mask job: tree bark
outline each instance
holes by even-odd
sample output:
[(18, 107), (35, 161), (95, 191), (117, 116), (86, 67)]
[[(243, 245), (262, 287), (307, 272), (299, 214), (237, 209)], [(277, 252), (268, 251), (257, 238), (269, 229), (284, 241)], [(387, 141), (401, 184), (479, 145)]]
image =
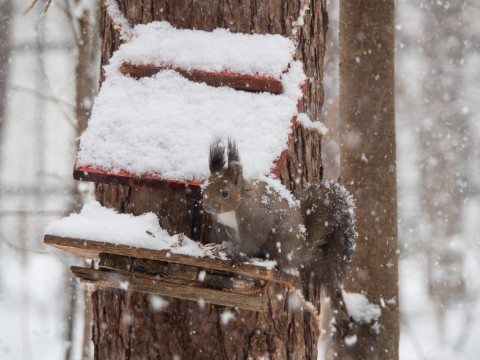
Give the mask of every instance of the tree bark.
[[(288, 289), (279, 285), (268, 285), (269, 311), (265, 314), (204, 304), (167, 298), (168, 307), (159, 312), (153, 310), (149, 295), (134, 292), (104, 288), (93, 292), (94, 336), (95, 358), (151, 358), (214, 359), (229, 359), (260, 358), (267, 355), (274, 359), (316, 359), (318, 333), (311, 318), (304, 313), (288, 309)], [(293, 21), (297, 19), (304, 1), (233, 0), (167, 0), (159, 1), (120, 0), (118, 5), (132, 25), (164, 19), (177, 28), (212, 30), (217, 27), (228, 28), (234, 32), (290, 35)], [(151, 211), (159, 216), (161, 226), (171, 233), (184, 233), (191, 238), (209, 243), (210, 219), (202, 213), (197, 199), (188, 194), (143, 188), (96, 184), (96, 197), (105, 206), (136, 215)], [(296, 58), (302, 60), (309, 80), (303, 108), (313, 120), (319, 120), (323, 99), (322, 77), (327, 23), (325, 1), (312, 1), (300, 34)], [(290, 189), (319, 178), (321, 165), (320, 152), (320, 134), (297, 125), (293, 133), (286, 163), (280, 178)], [(110, 57), (120, 44), (119, 34), (113, 30), (111, 21), (103, 8), (101, 17), (100, 30), (102, 38), (102, 64), (108, 63)], [(306, 298), (319, 306), (319, 291), (305, 293)], [(221, 320), (222, 312), (229, 310), (236, 317), (225, 325)]]
[(382, 312), (379, 322), (380, 328), (373, 328), (369, 325), (358, 326), (358, 341), (351, 347), (337, 346), (336, 350), (340, 359), (398, 359), (399, 326), (396, 183), (396, 163), (394, 97), (394, 1), (390, 0), (372, 2), (368, 0), (342, 0), (340, 4), (340, 120), (341, 152), (341, 180), (352, 193), (357, 203), (357, 227), (359, 234), (357, 246), (346, 287), (349, 291), (365, 293), (370, 302), (381, 307)]

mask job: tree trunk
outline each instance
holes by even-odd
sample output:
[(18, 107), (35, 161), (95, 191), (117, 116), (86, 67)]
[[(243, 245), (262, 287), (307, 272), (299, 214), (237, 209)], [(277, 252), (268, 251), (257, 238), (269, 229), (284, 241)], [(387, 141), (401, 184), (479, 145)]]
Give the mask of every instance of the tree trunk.
[[(288, 304), (288, 290), (281, 285), (268, 285), (269, 312), (263, 314), (254, 312), (167, 298), (168, 307), (157, 313), (151, 304), (151, 297), (142, 293), (104, 288), (93, 292), (94, 336), (95, 358), (140, 358), (219, 359), (226, 358), (230, 359), (259, 358), (266, 356), (275, 359), (316, 359), (318, 333), (311, 318), (302, 312), (290, 310)], [(255, 33), (270, 33), (290, 35), (293, 21), (297, 19), (304, 1), (233, 0), (168, 0), (158, 1), (120, 0), (119, 5), (131, 24), (146, 23), (156, 20), (165, 20), (178, 28), (212, 30), (217, 27), (229, 28), (232, 32)], [(171, 233), (183, 233), (194, 239), (207, 243), (210, 219), (200, 211), (199, 200), (187, 194), (154, 189), (96, 184), (96, 197), (105, 206), (111, 207), (125, 213), (141, 214), (151, 210), (159, 216), (161, 226)], [(322, 84), (324, 45), (327, 22), (324, 1), (312, 1), (300, 34), (296, 58), (304, 61), (306, 74), (310, 78), (303, 107), (313, 120), (319, 120), (323, 98)], [(286, 163), (281, 174), (282, 181), (291, 189), (302, 184), (319, 178), (321, 165), (320, 152), (320, 134), (297, 125), (294, 131)], [(113, 30), (111, 21), (103, 8), (100, 27), (102, 39), (102, 64), (108, 63), (110, 57), (120, 44), (119, 34)], [(226, 324), (221, 321), (221, 314), (228, 310), (236, 317)], [(318, 291), (304, 294), (308, 299), (319, 306)]]
[(346, 287), (349, 291), (365, 293), (370, 302), (381, 307), (382, 312), (378, 327), (367, 325), (358, 327), (358, 341), (351, 347), (336, 347), (340, 359), (398, 359), (399, 326), (396, 183), (396, 159), (394, 103), (394, 1), (390, 0), (372, 2), (368, 0), (343, 0), (340, 4), (340, 98), (341, 180), (352, 193), (357, 203), (357, 227), (359, 234), (357, 246)]

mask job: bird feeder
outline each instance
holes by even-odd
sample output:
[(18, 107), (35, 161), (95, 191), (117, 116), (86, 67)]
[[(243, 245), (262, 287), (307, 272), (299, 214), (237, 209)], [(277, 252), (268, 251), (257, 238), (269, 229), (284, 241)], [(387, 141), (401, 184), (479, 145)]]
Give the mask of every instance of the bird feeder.
[(234, 139), (238, 145), (247, 179), (271, 174), (278, 177), (285, 160), (288, 144), (305, 88), (305, 77), (301, 63), (293, 60), (294, 46), (291, 40), (278, 35), (237, 34), (220, 28), (212, 32), (176, 29), (165, 22), (154, 22), (147, 25), (135, 26), (133, 40), (120, 46), (105, 69), (105, 80), (96, 100), (86, 131), (82, 136), (74, 172), (74, 179), (94, 182), (186, 190), (197, 195), (200, 191), (200, 185), (208, 176), (208, 147), (213, 138), (219, 136)]
[[(201, 183), (209, 176), (208, 161), (209, 147), (212, 139), (220, 135), (235, 140), (239, 148), (246, 178), (257, 178), (271, 174), (278, 176), (285, 160), (287, 146), (305, 88), (305, 77), (301, 63), (293, 60), (294, 46), (290, 39), (277, 35), (234, 34), (222, 29), (211, 32), (175, 29), (165, 22), (154, 22), (147, 25), (137, 25), (132, 41), (122, 45), (113, 55), (105, 71), (105, 80), (95, 102), (86, 132), (82, 135), (74, 171), (74, 179), (105, 183), (179, 190), (199, 195)], [(72, 267), (72, 273), (83, 281), (107, 287), (131, 290), (189, 300), (197, 300), (255, 311), (265, 311), (264, 289), (273, 283), (292, 286), (298, 282), (298, 277), (280, 273), (272, 268), (266, 269), (264, 264), (242, 264), (233, 268), (229, 259), (200, 254), (178, 253), (175, 245), (158, 248), (158, 238), (152, 239), (154, 246), (142, 247), (142, 239), (150, 233), (149, 226), (160, 222), (156, 217), (151, 223), (141, 225), (140, 231), (127, 236), (127, 244), (118, 239), (138, 226), (137, 216), (130, 226), (128, 214), (102, 215), (106, 210), (97, 205), (88, 210), (100, 212), (84, 216), (80, 224), (70, 223), (59, 232), (46, 232), (45, 243), (82, 257), (99, 260), (96, 268)], [(225, 277), (234, 282), (225, 288)], [(114, 231), (127, 225), (121, 233)]]

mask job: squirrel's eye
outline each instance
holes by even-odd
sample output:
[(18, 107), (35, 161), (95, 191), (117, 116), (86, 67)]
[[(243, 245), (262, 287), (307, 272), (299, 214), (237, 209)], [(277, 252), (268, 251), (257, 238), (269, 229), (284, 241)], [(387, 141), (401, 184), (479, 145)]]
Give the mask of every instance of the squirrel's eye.
[(227, 197), (228, 195), (228, 191), (224, 190), (222, 192), (222, 197)]

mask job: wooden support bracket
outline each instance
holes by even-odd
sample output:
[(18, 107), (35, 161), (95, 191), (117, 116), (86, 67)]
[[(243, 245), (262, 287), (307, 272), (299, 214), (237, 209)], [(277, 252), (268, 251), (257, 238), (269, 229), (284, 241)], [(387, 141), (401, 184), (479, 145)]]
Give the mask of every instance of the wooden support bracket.
[[(92, 283), (100, 286), (147, 293), (157, 295), (195, 301), (202, 301), (223, 306), (234, 307), (260, 312), (264, 312), (268, 309), (264, 290), (268, 282), (288, 285), (299, 286), (299, 278), (275, 270), (249, 264), (242, 264), (232, 267), (229, 260), (225, 260), (214, 258), (198, 258), (186, 255), (173, 253), (165, 250), (155, 250), (123, 245), (116, 245), (112, 243), (45, 235), (44, 243), (63, 250), (67, 252), (87, 258), (100, 259), (99, 270), (72, 266), (71, 270), (75, 276), (86, 282)], [(234, 280), (242, 286), (218, 289), (212, 287), (211, 283), (200, 278), (199, 273), (204, 270), (215, 276), (219, 276), (228, 279), (241, 276), (240, 280)]]
[(71, 270), (75, 276), (86, 282), (92, 283), (100, 286), (116, 288), (131, 291), (137, 291), (162, 296), (172, 297), (187, 300), (197, 301), (201, 300), (206, 302), (224, 306), (241, 308), (252, 311), (265, 312), (267, 308), (266, 302), (262, 292), (254, 295), (245, 294), (223, 290), (218, 290), (201, 287), (197, 284), (190, 282), (186, 283), (140, 273), (117, 270), (110, 270), (102, 269), (98, 270), (73, 266), (72, 265)]

